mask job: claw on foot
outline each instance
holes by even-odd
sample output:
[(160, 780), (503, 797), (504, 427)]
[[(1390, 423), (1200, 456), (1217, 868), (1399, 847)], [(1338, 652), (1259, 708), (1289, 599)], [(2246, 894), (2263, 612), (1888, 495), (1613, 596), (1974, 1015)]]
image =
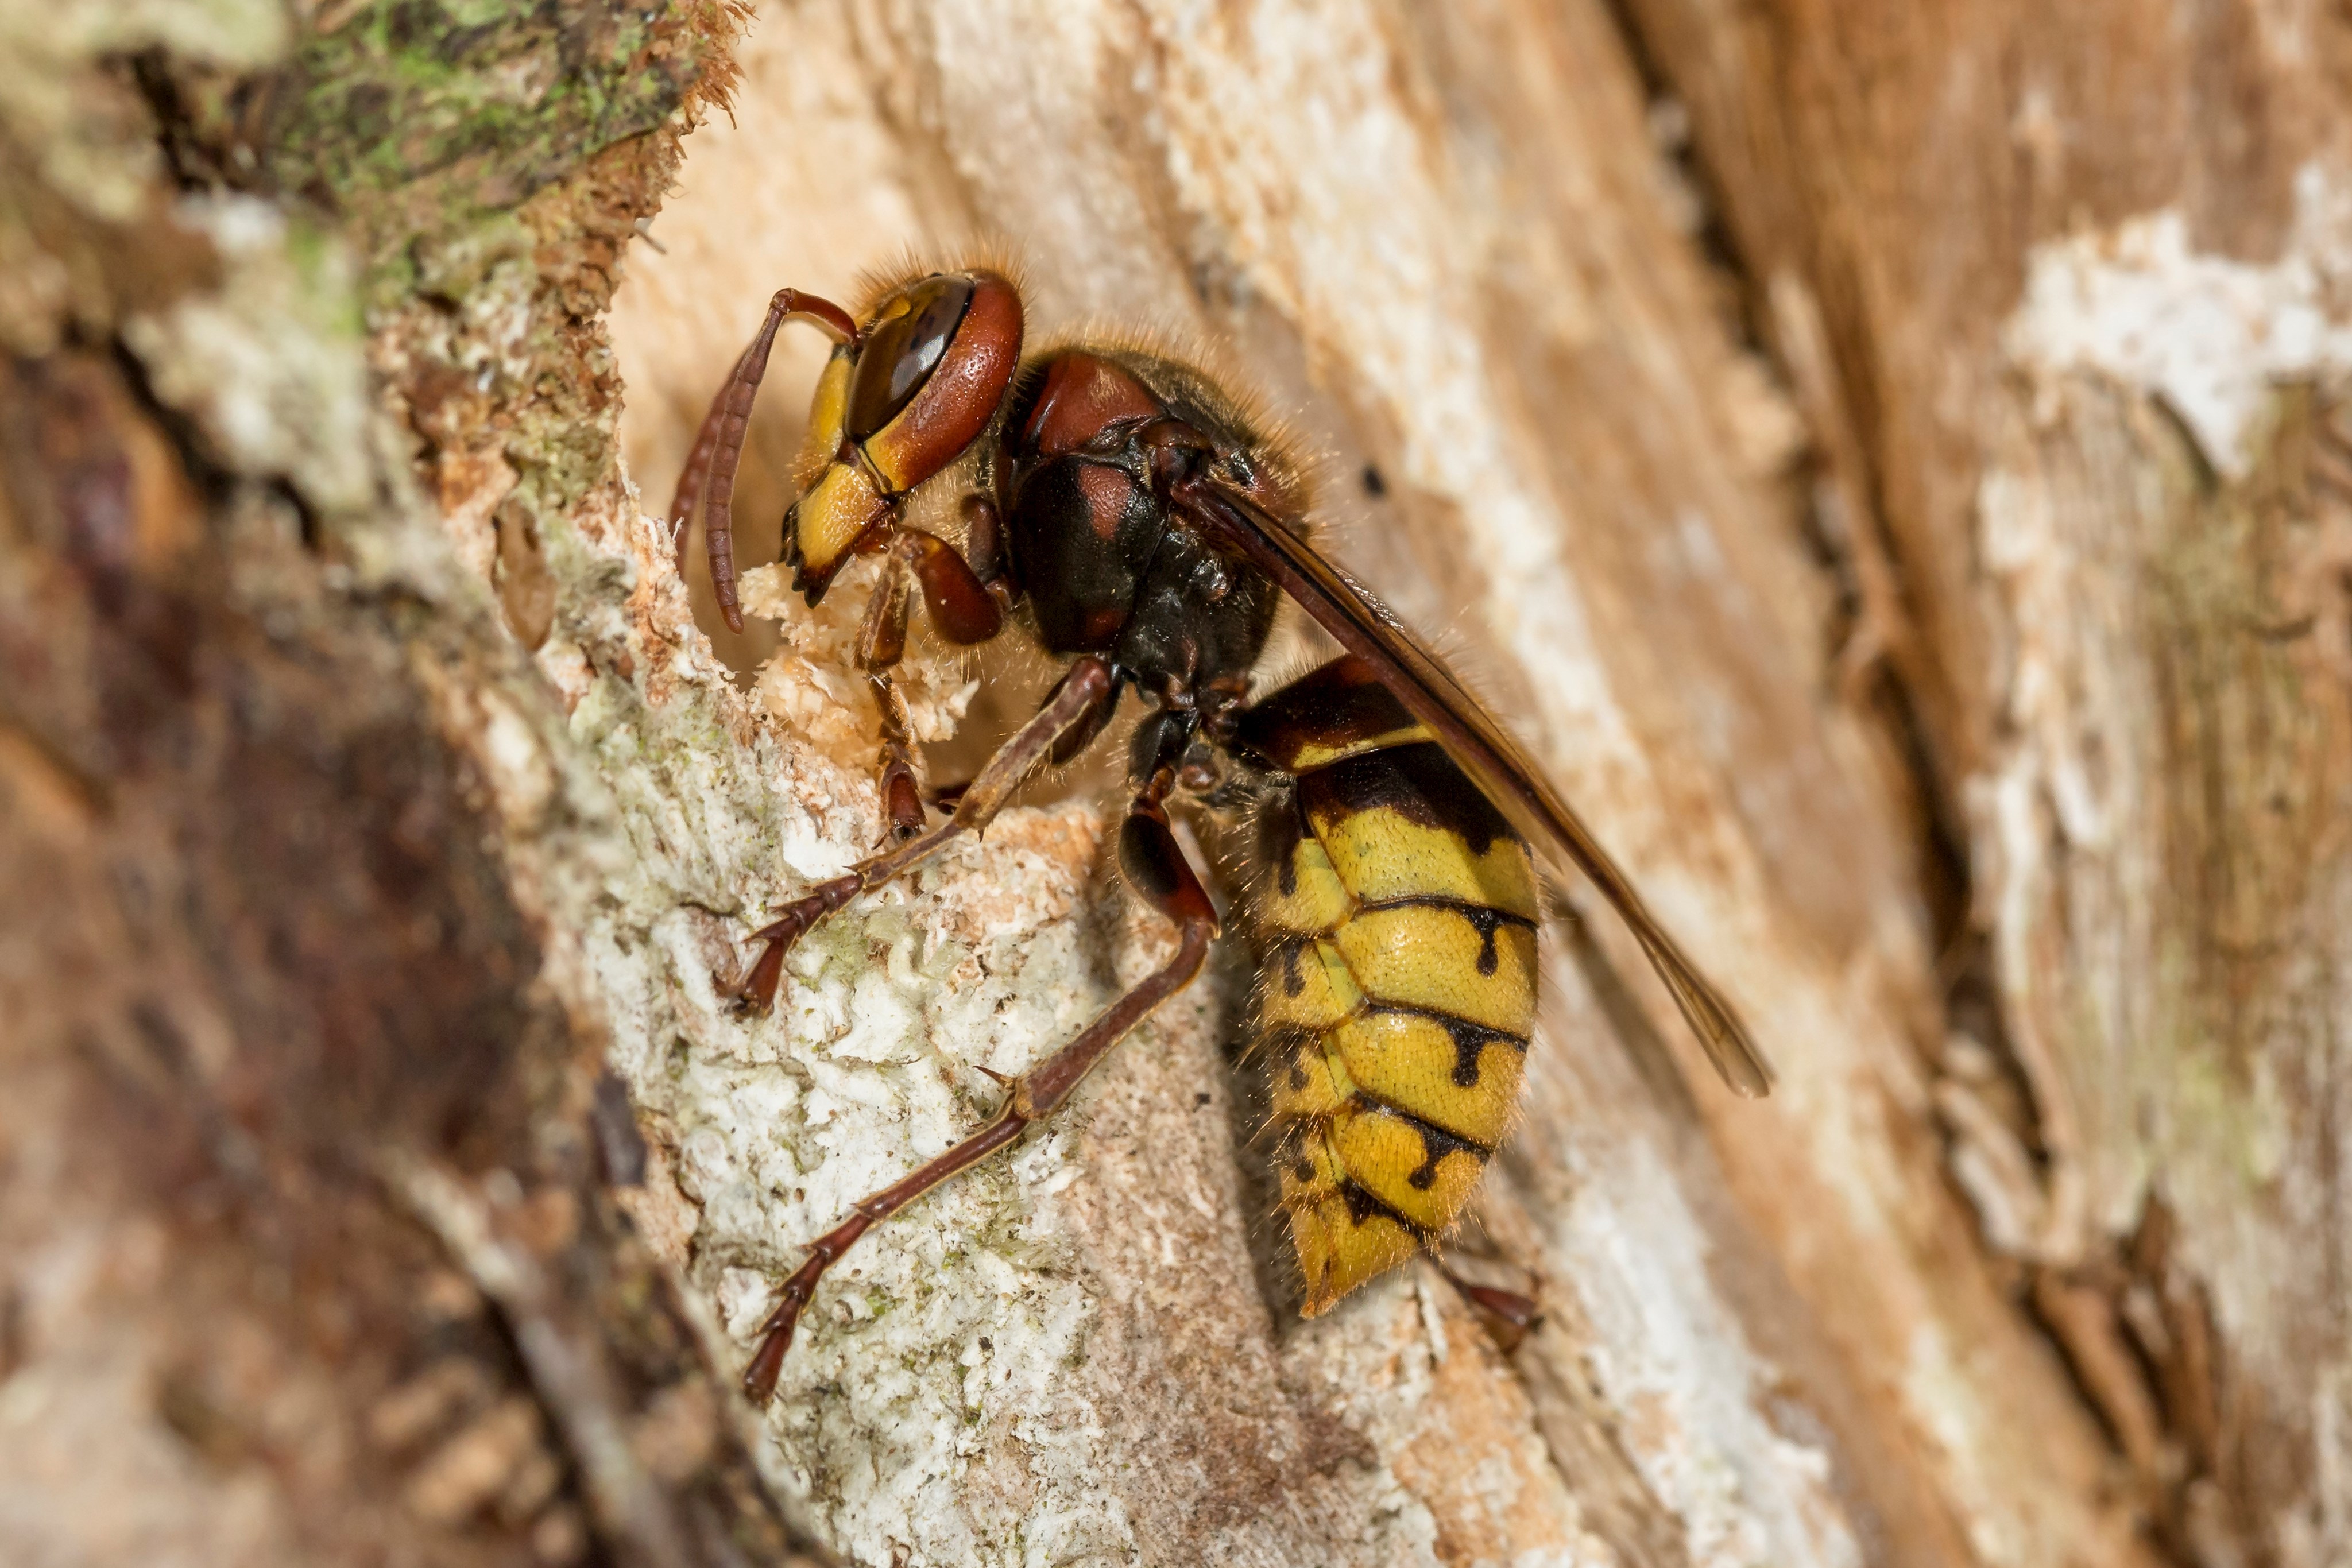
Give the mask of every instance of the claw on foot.
[[(786, 1355), (794, 1339), (797, 1322), (825, 1270), (861, 1237), (877, 1216), (866, 1214), (862, 1204), (844, 1224), (813, 1244), (804, 1261), (782, 1285), (777, 1304), (761, 1326), (759, 1344), (742, 1376), (741, 1389), (755, 1407), (763, 1406), (772, 1397)], [(889, 1195), (877, 1195), (887, 1201)]]
[(788, 1283), (782, 1299), (761, 1325), (759, 1344), (742, 1376), (741, 1388), (754, 1407), (763, 1407), (772, 1396), (786, 1355), (794, 1337), (798, 1319), (806, 1303), (807, 1294), (793, 1290), (799, 1278)]
[(919, 835), (926, 826), (925, 806), (920, 790), (911, 771), (902, 764), (894, 763), (886, 773), (883, 787), (890, 838), (897, 842), (903, 843)]
[(786, 905), (779, 918), (751, 935), (751, 941), (766, 945), (761, 952), (739, 980), (725, 988), (738, 1005), (752, 1012), (766, 1013), (772, 1007), (781, 988), (785, 956), (814, 922), (849, 900), (858, 889), (855, 876), (830, 882)]
[(772, 1009), (781, 987), (783, 961), (789, 944), (769, 939), (757, 958), (738, 980), (724, 988), (731, 1002), (747, 1010), (764, 1014)]

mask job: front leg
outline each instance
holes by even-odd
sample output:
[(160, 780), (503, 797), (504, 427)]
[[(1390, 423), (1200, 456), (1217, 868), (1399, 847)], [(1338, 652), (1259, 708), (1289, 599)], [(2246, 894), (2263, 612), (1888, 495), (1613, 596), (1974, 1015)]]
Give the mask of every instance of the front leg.
[(904, 553), (890, 551), (869, 601), (856, 644), (856, 662), (866, 675), (877, 709), (881, 740), (880, 789), (892, 841), (902, 843), (920, 834), (926, 822), (924, 805), (914, 769), (911, 728), (904, 697), (898, 690), (890, 674), (903, 656), (911, 608), (911, 566)]
[(1117, 701), (1119, 686), (1108, 664), (1089, 654), (1075, 663), (1035, 716), (1002, 746), (962, 793), (949, 821), (864, 862), (848, 873), (822, 883), (785, 906), (777, 919), (752, 936), (766, 947), (733, 989), (737, 998), (756, 1012), (771, 1009), (779, 988), (786, 952), (816, 922), (864, 893), (923, 862), (962, 834), (982, 828), (1007, 805), (1020, 785), (1073, 737), (1097, 732)]
[(886, 561), (859, 635), (856, 656), (877, 701), (882, 733), (882, 790), (893, 834), (902, 842), (920, 832), (926, 818), (912, 763), (913, 743), (906, 706), (889, 674), (903, 657), (914, 589), (919, 586), (934, 629), (951, 644), (971, 645), (991, 640), (1003, 629), (1003, 607), (950, 544), (924, 530), (898, 525), (885, 544)]

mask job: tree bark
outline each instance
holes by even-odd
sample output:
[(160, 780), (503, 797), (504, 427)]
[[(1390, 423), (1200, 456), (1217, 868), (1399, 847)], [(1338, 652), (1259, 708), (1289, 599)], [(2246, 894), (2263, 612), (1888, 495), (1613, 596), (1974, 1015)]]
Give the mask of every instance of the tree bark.
[[(417, 8), (290, 23), (274, 5), (233, 4), (146, 19), (80, 13), (0, 24), (0, 879), (8, 911), (0, 969), (0, 1549), (9, 1563), (816, 1563), (758, 1477), (705, 1312), (629, 1219), (646, 1159), (572, 928), (550, 911), (580, 901), (611, 835), (568, 803), (584, 787), (560, 707), (483, 580), (457, 562), (378, 392), (389, 388), (429, 442), (418, 388), (437, 376), (481, 397), (466, 427), (483, 434), (500, 415), (544, 486), (529, 499), (575, 527), (614, 488), (610, 380), (587, 379), (617, 239), (676, 162), (670, 121), (725, 39), (720, 17), (534, 19), (465, 31)], [(487, 282), (423, 292), (485, 253), (501, 262), (505, 338), (432, 324), (494, 299)], [(511, 121), (457, 94), (534, 73), (552, 88)], [(409, 368), (371, 388), (370, 352)]]
[[(1697, 0), (1002, 5), (808, 0), (759, 16), (561, 5), (486, 18), (416, 0), (303, 10), (219, 0), (174, 22), (0, 26), (0, 1531), (46, 1563), (373, 1558), (923, 1563), (2328, 1563), (2352, 1553), (2339, 1122), (2352, 465), (2352, 183), (2342, 16), (2238, 7), (1718, 5)], [(1169, 950), (1104, 857), (1108, 772), (1060, 779), (905, 888), (861, 899), (802, 945), (773, 1018), (734, 1014), (718, 985), (763, 910), (876, 842), (875, 723), (846, 663), (865, 580), (853, 570), (816, 612), (755, 574), (751, 633), (726, 635), (655, 518), (708, 398), (779, 285), (849, 294), (858, 272), (984, 245), (1021, 256), (1033, 338), (1149, 327), (1260, 390), (1315, 457), (1326, 542), (1461, 660), (1748, 1017), (1781, 1075), (1760, 1105), (1721, 1092), (1631, 944), (1584, 890), (1549, 943), (1524, 1120), (1486, 1180), (1462, 1267), (1541, 1295), (1543, 1327), (1507, 1351), (1433, 1270), (1412, 1267), (1301, 1322), (1269, 1214), (1241, 950), (1123, 1046), (1053, 1127), (877, 1229), (821, 1290), (767, 1411), (730, 1392), (775, 1281), (851, 1202), (980, 1124), (997, 1091)], [(974, 666), (919, 639), (906, 680), (937, 777), (952, 778), (1050, 678), (1003, 649)], [(820, 342), (788, 335), (772, 361), (737, 509), (749, 560), (769, 560)]]
[[(1685, 96), (1729, 235), (1768, 302), (1766, 331), (1812, 392), (1819, 427), (1853, 432), (1840, 482), (1890, 581), (1874, 611), (1895, 690), (1919, 727), (1939, 816), (1964, 855), (1966, 910), (1948, 940), (1949, 1039), (1937, 1091), (1952, 1166), (1996, 1250), (2028, 1262), (2032, 1301), (2126, 1459), (2159, 1541), (2190, 1562), (2332, 1563), (2352, 1552), (2341, 1489), (2352, 1322), (2341, 1270), (2352, 1219), (2336, 1151), (2345, 1101), (2346, 639), (2342, 543), (2352, 485), (2345, 389), (2352, 370), (2352, 32), (2342, 11), (2290, 16), (2252, 6), (1822, 6), (1744, 13), (1679, 0), (1634, 0), (1625, 8), (1655, 70)], [(1969, 1063), (1983, 1061), (2005, 1081), (1990, 1100)]]

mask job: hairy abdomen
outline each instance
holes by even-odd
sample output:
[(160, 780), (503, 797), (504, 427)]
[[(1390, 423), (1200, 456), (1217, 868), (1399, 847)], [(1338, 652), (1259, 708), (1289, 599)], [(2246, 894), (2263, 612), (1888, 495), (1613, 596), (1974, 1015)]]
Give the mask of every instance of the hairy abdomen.
[(1300, 775), (1266, 841), (1269, 867), (1252, 906), (1264, 958), (1254, 1007), (1258, 1045), (1273, 1073), (1282, 1203), (1306, 1284), (1305, 1313), (1316, 1315), (1360, 1284), (1400, 1263), (1455, 1221), (1514, 1112), (1536, 1006), (1536, 891), (1528, 848), (1437, 745), (1426, 741), (1364, 749)]

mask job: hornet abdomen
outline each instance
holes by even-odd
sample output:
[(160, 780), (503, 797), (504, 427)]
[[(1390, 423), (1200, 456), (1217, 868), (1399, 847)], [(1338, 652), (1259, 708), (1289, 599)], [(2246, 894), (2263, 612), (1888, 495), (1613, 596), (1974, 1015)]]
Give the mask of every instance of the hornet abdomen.
[(1280, 1195), (1307, 1288), (1303, 1312), (1315, 1316), (1359, 1285), (1401, 1263), (1455, 1222), (1514, 1112), (1537, 1002), (1536, 936), (1538, 904), (1529, 851), (1483, 794), (1367, 672), (1342, 659), (1272, 696), (1244, 717), (1243, 744), (1295, 779), (1265, 818), (1265, 875), (1251, 907), (1263, 954), (1254, 1014), (1258, 1044), (1274, 1075), (1273, 1113), (1281, 1134)]

